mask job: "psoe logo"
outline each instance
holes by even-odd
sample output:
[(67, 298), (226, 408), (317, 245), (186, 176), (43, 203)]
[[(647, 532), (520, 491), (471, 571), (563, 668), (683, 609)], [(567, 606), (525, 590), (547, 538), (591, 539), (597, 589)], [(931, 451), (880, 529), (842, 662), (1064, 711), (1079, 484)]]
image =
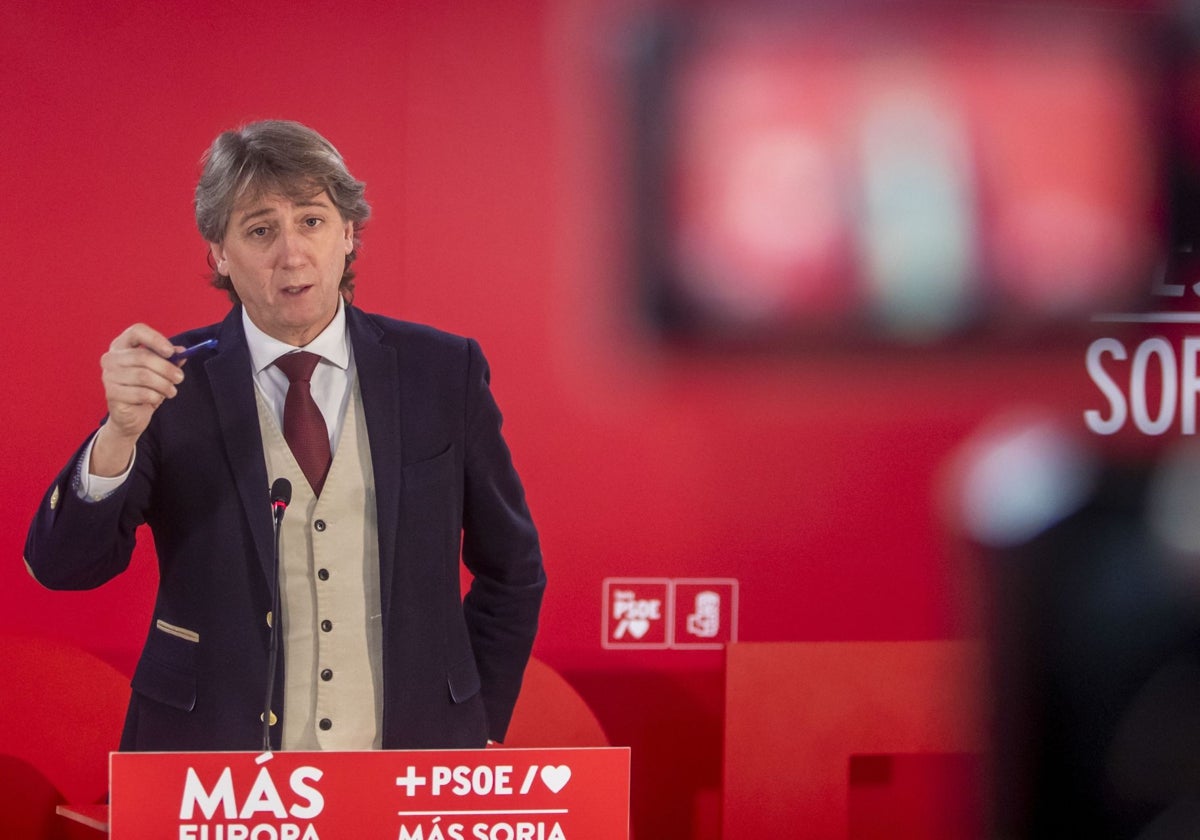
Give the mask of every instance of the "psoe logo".
[(738, 612), (738, 580), (730, 578), (710, 578), (706, 579), (676, 579), (672, 581), (675, 620), (673, 626), (672, 649), (705, 649), (718, 648), (737, 640)]
[(659, 649), (668, 647), (671, 618), (670, 580), (645, 578), (629, 579), (610, 578), (604, 581), (604, 594), (605, 612), (603, 648), (617, 648)]
[(721, 627), (720, 615), (721, 605), (721, 598), (720, 594), (710, 590), (704, 590), (697, 594), (694, 601), (694, 612), (687, 615), (686, 632), (700, 639), (709, 639), (714, 638), (719, 634)]

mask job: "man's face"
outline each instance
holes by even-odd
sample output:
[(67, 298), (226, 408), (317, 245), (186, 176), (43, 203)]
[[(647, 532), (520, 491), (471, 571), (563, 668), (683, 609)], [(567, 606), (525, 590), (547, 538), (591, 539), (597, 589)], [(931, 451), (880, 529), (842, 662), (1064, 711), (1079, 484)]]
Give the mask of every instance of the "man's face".
[(353, 248), (353, 222), (344, 221), (326, 192), (298, 202), (278, 194), (264, 194), (238, 204), (231, 215), (223, 243), (209, 243), (218, 273), (229, 277), (252, 322), (270, 336), (299, 347), (313, 340), (335, 316), (346, 257)]

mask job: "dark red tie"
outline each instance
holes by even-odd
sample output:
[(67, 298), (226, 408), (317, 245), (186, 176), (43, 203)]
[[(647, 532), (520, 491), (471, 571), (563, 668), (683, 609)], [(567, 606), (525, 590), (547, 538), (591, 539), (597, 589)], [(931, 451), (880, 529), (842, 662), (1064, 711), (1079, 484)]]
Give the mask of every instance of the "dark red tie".
[(325, 421), (311, 394), (310, 378), (321, 357), (312, 353), (302, 351), (278, 357), (273, 363), (287, 375), (290, 383), (284, 406), (284, 437), (313, 491), (319, 496), (331, 462), (331, 454)]

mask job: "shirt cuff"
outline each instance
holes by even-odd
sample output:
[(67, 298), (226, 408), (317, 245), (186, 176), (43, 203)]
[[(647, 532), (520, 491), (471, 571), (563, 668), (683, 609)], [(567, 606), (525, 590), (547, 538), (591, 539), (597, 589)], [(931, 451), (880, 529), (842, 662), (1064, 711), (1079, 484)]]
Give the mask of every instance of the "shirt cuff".
[(80, 499), (91, 502), (99, 502), (106, 498), (122, 486), (131, 473), (136, 455), (136, 449), (130, 459), (129, 465), (121, 475), (113, 477), (100, 476), (92, 474), (86, 469), (86, 465), (90, 464), (90, 458), (95, 439), (94, 434), (82, 452), (75, 469), (74, 486), (77, 494)]

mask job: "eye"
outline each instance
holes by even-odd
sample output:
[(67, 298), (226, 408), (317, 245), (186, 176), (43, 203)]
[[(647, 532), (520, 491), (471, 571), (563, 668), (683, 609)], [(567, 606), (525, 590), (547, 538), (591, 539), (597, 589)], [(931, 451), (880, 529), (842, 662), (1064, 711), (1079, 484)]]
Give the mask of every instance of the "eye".
[(310, 228), (315, 228), (323, 223), (323, 219), (316, 217), (309, 217), (304, 220), (305, 225)]
[(266, 236), (269, 230), (265, 225), (251, 229), (249, 232), (249, 236), (256, 238), (261, 238)]

